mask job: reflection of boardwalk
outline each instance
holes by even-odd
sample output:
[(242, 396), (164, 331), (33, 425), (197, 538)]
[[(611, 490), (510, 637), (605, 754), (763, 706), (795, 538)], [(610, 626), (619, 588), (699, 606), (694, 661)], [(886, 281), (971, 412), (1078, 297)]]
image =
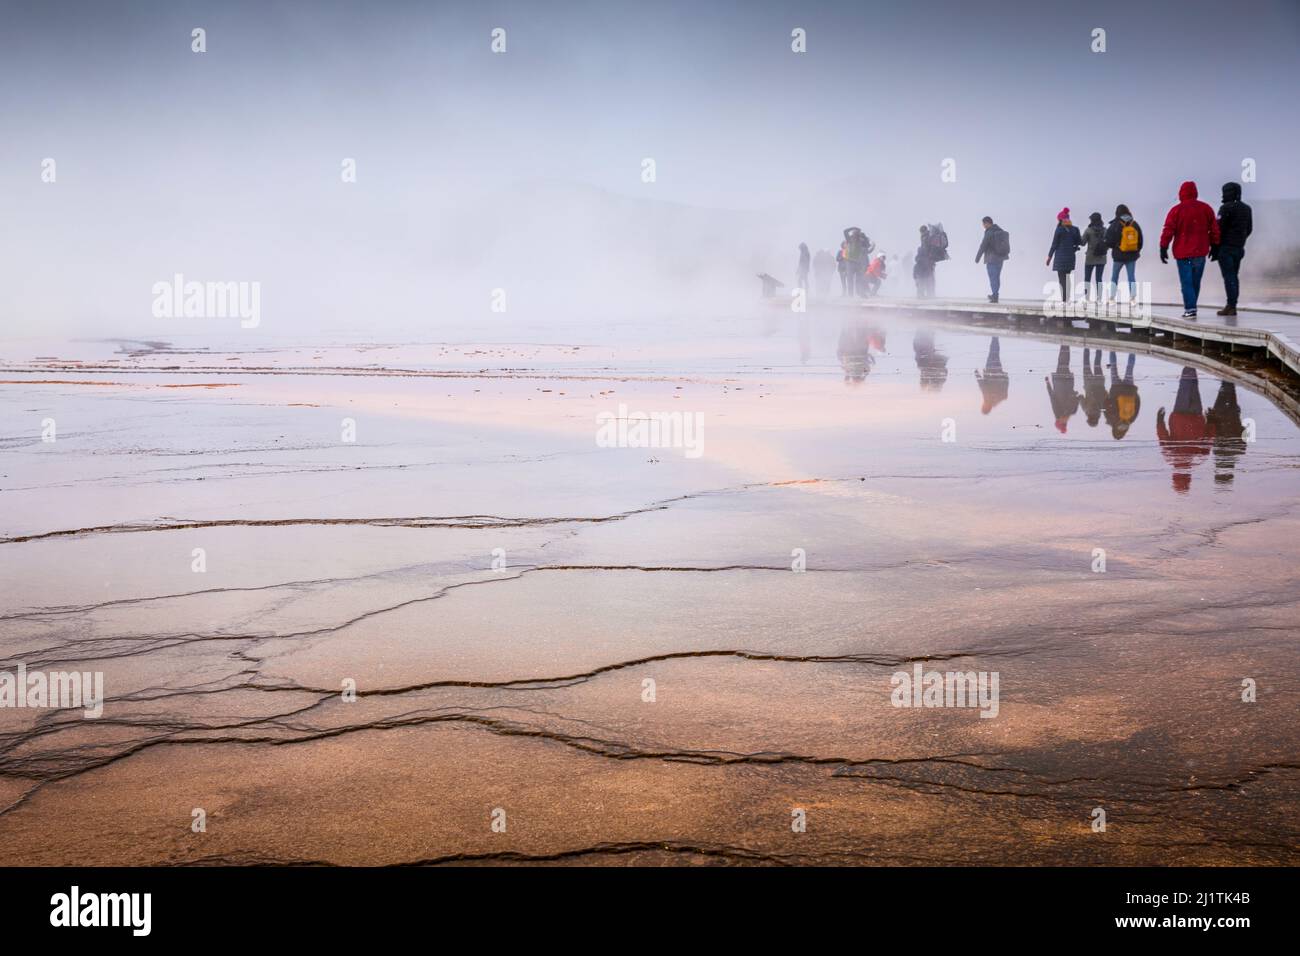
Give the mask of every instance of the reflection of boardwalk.
[[(1169, 304), (1155, 304), (1150, 327), (1134, 328), (1123, 317), (1103, 316), (1073, 319), (1073, 325), (1090, 327), (1093, 331), (1119, 331), (1127, 339), (1169, 345), (1182, 350), (1217, 350), (1249, 357), (1257, 361), (1273, 360), (1294, 375), (1300, 377), (1300, 313), (1282, 310), (1241, 309), (1236, 317), (1219, 317), (1208, 308), (1195, 320), (1180, 318)], [(1072, 325), (1069, 320), (1044, 317), (1042, 303), (1036, 300), (1004, 300), (997, 304), (965, 299), (947, 299), (920, 301), (913, 299), (872, 300), (826, 303), (837, 307), (886, 309), (914, 314), (940, 315), (985, 324), (993, 323), (1011, 327), (1044, 326), (1058, 329)]]

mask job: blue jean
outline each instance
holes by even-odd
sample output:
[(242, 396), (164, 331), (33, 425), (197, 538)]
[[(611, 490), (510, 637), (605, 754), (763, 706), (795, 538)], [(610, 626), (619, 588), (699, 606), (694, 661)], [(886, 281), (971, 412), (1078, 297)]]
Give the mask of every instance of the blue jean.
[(998, 296), (1000, 289), (1000, 277), (1003, 265), (1003, 260), (997, 259), (995, 260), (986, 260), (986, 269), (989, 281), (992, 296)]
[(1176, 259), (1179, 275), (1184, 307), (1186, 311), (1196, 311), (1202, 277), (1206, 260), (1204, 256)]
[(1224, 283), (1226, 301), (1226, 305), (1231, 308), (1235, 308), (1238, 300), (1239, 292), (1239, 271), (1241, 262), (1244, 255), (1244, 247), (1220, 246), (1218, 260)]
[(1112, 268), (1110, 281), (1112, 297), (1114, 299), (1117, 289), (1117, 284), (1121, 269), (1126, 269), (1128, 280), (1130, 299), (1135, 298), (1135, 260), (1124, 262), (1112, 259)]

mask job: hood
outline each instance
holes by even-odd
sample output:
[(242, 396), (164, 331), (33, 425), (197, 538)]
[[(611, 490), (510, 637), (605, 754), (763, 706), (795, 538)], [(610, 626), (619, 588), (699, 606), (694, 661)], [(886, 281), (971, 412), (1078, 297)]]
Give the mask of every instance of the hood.
[(1194, 181), (1186, 181), (1180, 186), (1179, 193), (1179, 197), (1180, 201), (1196, 200), (1198, 197), (1198, 190)]
[(1222, 200), (1225, 202), (1240, 201), (1242, 192), (1240, 184), (1235, 182), (1229, 182), (1222, 185)]

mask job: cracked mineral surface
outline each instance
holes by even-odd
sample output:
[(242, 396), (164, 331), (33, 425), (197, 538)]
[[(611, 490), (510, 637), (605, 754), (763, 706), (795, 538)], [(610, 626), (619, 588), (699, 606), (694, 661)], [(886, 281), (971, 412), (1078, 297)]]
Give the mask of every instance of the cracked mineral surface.
[[(103, 716), (63, 707), (0, 707), (0, 836), (10, 864), (1297, 864), (1300, 700), (1300, 431), (1296, 403), (1254, 388), (1250, 369), (1118, 344), (1057, 339), (1003, 334), (995, 369), (987, 335), (902, 322), (790, 318), (790, 325), (719, 319), (536, 342), (274, 344), (201, 340), (11, 343), (2, 354), (0, 670), (104, 673)], [(895, 707), (893, 674), (922, 670), (998, 673), (1001, 701), (993, 720), (968, 707)], [(700, 416), (703, 454), (693, 460), (679, 447), (600, 447), (596, 417), (620, 409)]]

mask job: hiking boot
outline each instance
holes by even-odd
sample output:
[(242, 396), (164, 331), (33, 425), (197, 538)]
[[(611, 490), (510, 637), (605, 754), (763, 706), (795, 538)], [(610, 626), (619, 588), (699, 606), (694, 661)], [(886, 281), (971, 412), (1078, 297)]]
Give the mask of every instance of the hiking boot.
[(1237, 310), (1234, 306), (1229, 305), (1218, 311), (1216, 314), (1220, 316), (1237, 316)]

